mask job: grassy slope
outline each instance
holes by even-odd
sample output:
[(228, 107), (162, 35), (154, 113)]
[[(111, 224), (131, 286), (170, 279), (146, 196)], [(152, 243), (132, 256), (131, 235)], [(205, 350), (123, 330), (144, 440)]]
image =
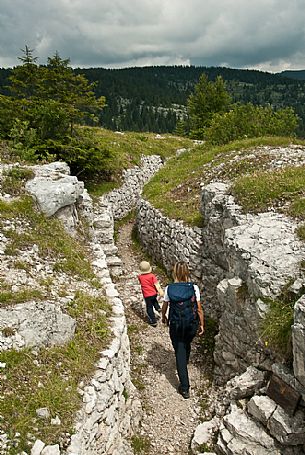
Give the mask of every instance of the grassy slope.
[(147, 133), (125, 132), (123, 133), (115, 132), (101, 128), (94, 128), (89, 131), (94, 132), (95, 138), (101, 148), (105, 148), (113, 152), (116, 161), (113, 166), (114, 171), (112, 181), (108, 182), (96, 182), (86, 183), (87, 188), (91, 194), (98, 196), (120, 185), (120, 177), (122, 169), (126, 169), (140, 164), (140, 159), (142, 155), (159, 155), (164, 160), (174, 155), (177, 149), (182, 148), (189, 148), (193, 146), (193, 142), (189, 139), (167, 134), (161, 135), (153, 133)]
[[(256, 161), (247, 157), (252, 149), (261, 146), (287, 146), (291, 143), (305, 145), (305, 141), (271, 137), (237, 141), (221, 147), (212, 147), (204, 144), (176, 157), (171, 158), (165, 165), (144, 188), (144, 195), (154, 206), (162, 211), (165, 215), (176, 219), (180, 219), (191, 225), (200, 225), (199, 207), (200, 203), (200, 183), (207, 183), (213, 179), (217, 179), (212, 170), (221, 164), (221, 175), (218, 171), (218, 180), (233, 181), (232, 191), (239, 202), (245, 209), (258, 211), (265, 210), (269, 204), (275, 203), (285, 197), (290, 203), (288, 213), (301, 219), (304, 219), (304, 207), (305, 175), (304, 166), (296, 170), (274, 172), (266, 170), (269, 159), (268, 153), (262, 152)], [(232, 163), (233, 158), (237, 156), (245, 158), (240, 158)]]

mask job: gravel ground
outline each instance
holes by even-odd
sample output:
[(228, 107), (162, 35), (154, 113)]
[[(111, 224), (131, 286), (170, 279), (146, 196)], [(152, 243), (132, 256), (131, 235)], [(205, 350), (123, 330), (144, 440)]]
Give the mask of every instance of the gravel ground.
[[(207, 418), (207, 403), (210, 399), (209, 384), (209, 374), (212, 367), (205, 362), (203, 349), (198, 336), (193, 342), (189, 368), (191, 388), (191, 394), (190, 399), (185, 399), (177, 393), (178, 379), (176, 372), (174, 353), (170, 340), (167, 327), (163, 325), (159, 318), (157, 327), (150, 327), (146, 321), (143, 298), (137, 278), (139, 262), (146, 258), (134, 250), (131, 239), (132, 223), (127, 223), (120, 229), (116, 245), (119, 249), (118, 253), (123, 263), (123, 274), (116, 284), (125, 307), (131, 344), (131, 359), (132, 379), (140, 394), (144, 415), (138, 434), (141, 440), (146, 438), (149, 442), (142, 453), (150, 455), (163, 455), (170, 454), (185, 455), (189, 453), (189, 447), (193, 432), (200, 421)], [(165, 278), (158, 276), (160, 282), (164, 289), (166, 283)]]

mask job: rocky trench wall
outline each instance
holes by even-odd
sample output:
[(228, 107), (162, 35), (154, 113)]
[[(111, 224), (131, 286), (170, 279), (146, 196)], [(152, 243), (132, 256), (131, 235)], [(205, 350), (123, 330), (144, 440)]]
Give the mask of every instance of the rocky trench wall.
[[(122, 273), (121, 262), (117, 255), (117, 249), (114, 243), (114, 220), (123, 218), (134, 208), (144, 185), (163, 164), (160, 156), (142, 156), (140, 165), (124, 172), (122, 186), (102, 197), (94, 204), (82, 184), (70, 176), (71, 180), (65, 176), (63, 194), (59, 196), (60, 183), (57, 178), (57, 191), (55, 196), (44, 180), (38, 182), (43, 190), (34, 195), (42, 211), (47, 215), (56, 213), (72, 236), (80, 218), (84, 218), (87, 222), (92, 240), (91, 247), (94, 257), (93, 266), (105, 289), (106, 295), (113, 309), (112, 325), (113, 339), (108, 349), (103, 351), (94, 376), (88, 385), (80, 388), (84, 405), (78, 413), (76, 421), (76, 432), (71, 438), (71, 443), (65, 453), (69, 455), (93, 455), (102, 453), (112, 455), (127, 455), (133, 453), (128, 442), (131, 434), (137, 430), (142, 413), (141, 406), (130, 378), (130, 350), (123, 305), (112, 279)], [(33, 455), (54, 455), (61, 452), (57, 446), (46, 446), (40, 441), (36, 441), (37, 448), (33, 447)], [(40, 168), (38, 177), (50, 179), (50, 172), (43, 173)], [(60, 171), (69, 175), (69, 170), (63, 162)], [(29, 187), (33, 193), (38, 185), (33, 182)], [(72, 188), (72, 199), (67, 196), (67, 183), (69, 194)], [(57, 164), (51, 165), (57, 169)], [(60, 201), (66, 201), (62, 206)]]
[(114, 243), (114, 220), (123, 218), (134, 208), (144, 185), (162, 165), (162, 159), (158, 156), (143, 156), (139, 167), (128, 170), (124, 173), (124, 182), (121, 187), (100, 198), (94, 205), (86, 192), (78, 203), (79, 211), (87, 220), (91, 230), (92, 242), (92, 250), (97, 258), (92, 265), (97, 268), (96, 274), (100, 279), (106, 290), (106, 294), (113, 308), (112, 329), (114, 337), (110, 347), (101, 353), (101, 360), (97, 366), (97, 370), (90, 384), (82, 390), (84, 406), (80, 411), (77, 420), (76, 432), (67, 451), (68, 455), (93, 455), (102, 453), (112, 455), (127, 455), (132, 453), (128, 440), (133, 432), (137, 430), (142, 414), (141, 405), (136, 395), (136, 390), (130, 379), (130, 350), (123, 304), (111, 277), (117, 277), (122, 273), (121, 262), (117, 255), (117, 249)]
[[(142, 198), (138, 201), (136, 224), (140, 240), (143, 246), (155, 260), (161, 263), (170, 271), (176, 260), (183, 260), (189, 263), (193, 279), (204, 289), (203, 300), (208, 315), (219, 319), (219, 333), (217, 337), (215, 354), (216, 374), (226, 380), (243, 371), (253, 363), (268, 366), (270, 362), (260, 343), (259, 328), (267, 310), (266, 298), (278, 298), (288, 282), (292, 293), (296, 299), (302, 295), (304, 281), (299, 266), (305, 255), (305, 244), (298, 240), (295, 233), (296, 226), (288, 219), (276, 213), (266, 213), (259, 215), (242, 214), (240, 208), (227, 191), (227, 185), (220, 183), (212, 183), (203, 188), (202, 197), (202, 212), (204, 224), (202, 229), (187, 227), (181, 222), (169, 219)], [(302, 339), (300, 322), (294, 325), (294, 338)], [(298, 310), (298, 321), (302, 320), (302, 300), (296, 306)], [(301, 366), (296, 359), (299, 378), (303, 375)], [(297, 349), (303, 353), (304, 349), (301, 342)]]
[(128, 440), (138, 426), (141, 416), (141, 405), (136, 395), (136, 390), (130, 379), (130, 349), (123, 303), (111, 278), (104, 251), (100, 245), (94, 243), (92, 247), (95, 257), (93, 264), (97, 276), (105, 287), (106, 297), (112, 308), (111, 326), (112, 338), (110, 346), (102, 352), (94, 375), (89, 384), (84, 387), (80, 386), (80, 392), (83, 398), (83, 407), (78, 413), (76, 421), (76, 432), (71, 438), (71, 443), (65, 453), (69, 455), (94, 455), (102, 453), (112, 455), (129, 455), (133, 453)]
[[(167, 218), (143, 199), (138, 201), (136, 225), (141, 243), (151, 256), (170, 270), (177, 259), (189, 262), (193, 280), (197, 281), (203, 291), (206, 315), (218, 318), (219, 326), (214, 355), (215, 361), (215, 384), (226, 385), (214, 420), (206, 423), (196, 432), (202, 436), (196, 439), (196, 434), (192, 445), (194, 453), (199, 453), (202, 444), (213, 446), (218, 453), (231, 455), (248, 454), (296, 455), (305, 453), (305, 422), (304, 418), (305, 392), (304, 374), (305, 356), (304, 344), (305, 336), (304, 278), (299, 266), (305, 255), (305, 246), (295, 235), (296, 225), (285, 216), (271, 212), (258, 215), (242, 214), (240, 208), (228, 193), (228, 186), (221, 183), (212, 183), (203, 188), (201, 209), (204, 222), (203, 229), (189, 228), (182, 223)], [(264, 343), (260, 336), (262, 322), (268, 310), (266, 298), (273, 299), (280, 298), (281, 293), (288, 283), (291, 296), (295, 298), (294, 323), (292, 330), (293, 342), (293, 369), (288, 369)], [(300, 404), (293, 417), (265, 394), (272, 373), (302, 396)], [(247, 377), (252, 386), (239, 389)], [(233, 383), (227, 382), (231, 378), (235, 378)]]
[(125, 170), (123, 174), (123, 184), (121, 187), (110, 192), (103, 198), (106, 203), (111, 204), (113, 219), (120, 219), (127, 215), (135, 206), (142, 192), (143, 187), (146, 182), (162, 167), (163, 163), (159, 155), (152, 155), (150, 156), (142, 156), (141, 159), (140, 166), (136, 166), (131, 169)]
[[(104, 215), (107, 204), (108, 220), (113, 226), (113, 218), (121, 218), (137, 203), (136, 225), (141, 243), (153, 259), (170, 271), (175, 261), (182, 260), (189, 263), (193, 280), (201, 287), (206, 314), (219, 320), (219, 333), (216, 338), (215, 359), (215, 383), (221, 384), (218, 401), (215, 405), (215, 418), (197, 427), (192, 443), (192, 453), (202, 453), (203, 445), (219, 454), (234, 455), (300, 455), (305, 453), (304, 386), (304, 334), (305, 320), (303, 288), (304, 279), (300, 274), (300, 262), (304, 257), (304, 245), (297, 240), (295, 233), (296, 226), (285, 217), (274, 213), (268, 213), (255, 216), (242, 214), (240, 208), (228, 193), (226, 184), (213, 183), (203, 188), (201, 209), (204, 222), (203, 229), (187, 227), (181, 222), (169, 219), (140, 197), (141, 186), (136, 185), (136, 198), (124, 197), (126, 186), (132, 191), (133, 183), (126, 178), (124, 191), (116, 190), (114, 194), (107, 196), (110, 205), (102, 201), (100, 206)], [(260, 324), (267, 311), (265, 297), (277, 298), (289, 281), (290, 293), (296, 298), (293, 334), (294, 368), (289, 370), (273, 356), (260, 340)], [(267, 395), (267, 386), (273, 373), (302, 396), (301, 402), (293, 416)], [(141, 177), (142, 183), (149, 179)], [(112, 246), (105, 247), (111, 251)], [(110, 231), (109, 239), (113, 237)]]

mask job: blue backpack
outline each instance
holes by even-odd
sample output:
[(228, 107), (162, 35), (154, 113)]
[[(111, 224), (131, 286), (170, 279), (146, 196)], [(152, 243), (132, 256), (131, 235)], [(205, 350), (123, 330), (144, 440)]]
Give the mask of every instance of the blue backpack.
[(198, 319), (198, 314), (197, 309), (198, 309), (194, 286), (192, 282), (182, 283), (175, 283), (168, 285), (167, 292), (170, 301), (169, 312), (169, 323), (174, 323), (177, 325), (185, 327), (190, 325)]

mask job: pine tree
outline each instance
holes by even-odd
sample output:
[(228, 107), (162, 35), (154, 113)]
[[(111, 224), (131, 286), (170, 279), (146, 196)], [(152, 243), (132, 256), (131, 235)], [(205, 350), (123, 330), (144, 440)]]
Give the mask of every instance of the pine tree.
[(225, 87), (225, 84), (221, 76), (217, 76), (215, 82), (208, 80), (208, 76), (204, 73), (200, 76), (198, 84), (196, 84), (194, 92), (188, 99), (188, 108), (191, 126), (191, 136), (199, 138), (203, 138), (205, 128), (209, 127), (214, 113), (219, 113), (227, 111), (230, 105), (231, 98)]
[(25, 49), (20, 49), (23, 53), (22, 57), (18, 57), (19, 61), (20, 59), (23, 64), (18, 66), (13, 69), (9, 78), (10, 83), (9, 87), (8, 87), (14, 98), (30, 100), (36, 97), (38, 88), (41, 81), (41, 68), (37, 64), (38, 57), (34, 56), (33, 55), (34, 50), (30, 49), (26, 44)]

